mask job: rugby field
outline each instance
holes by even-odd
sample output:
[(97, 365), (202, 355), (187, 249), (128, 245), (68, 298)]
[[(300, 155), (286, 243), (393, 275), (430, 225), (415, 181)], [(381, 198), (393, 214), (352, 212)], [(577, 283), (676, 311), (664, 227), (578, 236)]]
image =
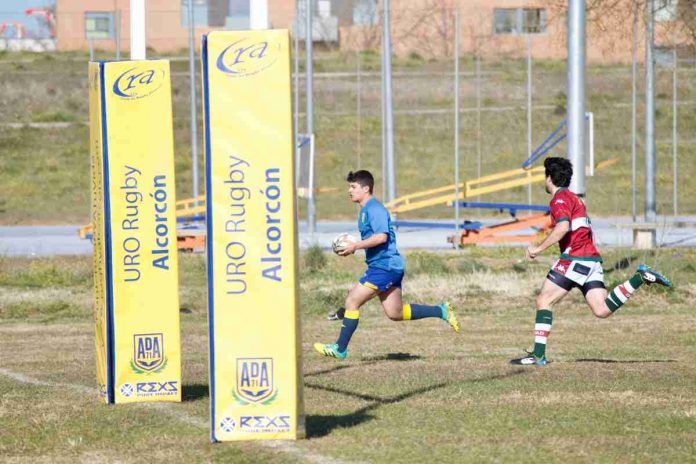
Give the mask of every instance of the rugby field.
[(181, 256), (181, 286), (184, 399), (182, 404), (105, 406), (95, 395), (93, 328), (91, 321), (91, 258), (0, 258), (0, 462), (318, 462), (340, 463), (375, 462), (694, 462), (696, 445), (696, 250), (667, 248), (647, 255), (628, 250), (606, 252), (605, 268), (608, 286), (623, 280), (642, 259), (667, 273), (676, 284), (672, 291), (644, 287), (612, 319), (596, 320), (575, 293), (557, 306), (549, 342), (550, 365), (542, 369), (510, 366), (507, 360), (520, 356), (532, 337), (534, 295), (548, 268), (551, 256), (530, 265), (519, 261), (521, 249), (473, 249), (445, 253), (409, 252), (404, 289), (407, 301), (432, 302), (447, 298), (458, 308), (463, 328), (458, 336), (440, 321), (390, 322), (373, 302), (364, 311), (346, 362), (320, 358), (311, 351), (313, 341), (333, 342), (340, 325), (324, 320), (326, 311), (341, 304), (344, 294), (363, 268), (359, 258), (344, 259), (312, 250), (303, 255), (301, 294), (303, 314), (303, 363), (308, 439), (294, 443), (208, 444), (207, 335), (204, 258), (198, 254)]

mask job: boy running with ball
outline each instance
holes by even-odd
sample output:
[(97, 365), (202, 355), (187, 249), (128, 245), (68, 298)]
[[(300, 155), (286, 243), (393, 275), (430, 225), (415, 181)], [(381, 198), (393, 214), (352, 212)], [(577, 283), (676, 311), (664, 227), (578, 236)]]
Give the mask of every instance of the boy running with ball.
[(350, 200), (361, 205), (358, 217), (358, 224), (361, 240), (354, 243), (349, 243), (337, 251), (340, 256), (348, 256), (361, 249), (365, 249), (365, 258), (368, 268), (357, 284), (352, 287), (345, 301), (345, 312), (337, 342), (330, 344), (315, 343), (313, 348), (323, 356), (345, 359), (347, 355), (349, 342), (358, 325), (361, 306), (374, 297), (378, 296), (386, 315), (393, 321), (414, 320), (428, 318), (438, 318), (448, 323), (455, 332), (459, 332), (460, 325), (450, 305), (446, 302), (434, 306), (418, 304), (403, 304), (401, 286), (404, 273), (404, 262), (396, 246), (396, 240), (389, 212), (373, 195), (374, 179), (371, 173), (364, 170), (349, 173), (346, 180), (349, 184), (348, 192)]

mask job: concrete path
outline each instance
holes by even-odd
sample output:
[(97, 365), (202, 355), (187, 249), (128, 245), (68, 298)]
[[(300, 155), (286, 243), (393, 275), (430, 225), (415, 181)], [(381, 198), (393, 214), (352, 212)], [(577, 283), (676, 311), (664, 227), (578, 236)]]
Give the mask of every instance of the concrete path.
[[(63, 226), (0, 226), (0, 255), (15, 256), (87, 255), (92, 253), (91, 241), (80, 239), (78, 235), (78, 225), (67, 225)], [(657, 241), (660, 246), (673, 247), (696, 247), (696, 217), (680, 217), (676, 223), (669, 217), (658, 219)], [(453, 229), (433, 229), (413, 227), (401, 227), (397, 233), (398, 246), (402, 249), (420, 248), (433, 249), (448, 249), (452, 246), (445, 240), (453, 233)], [(317, 224), (317, 232), (311, 236), (307, 231), (306, 223), (299, 223), (299, 240), (301, 249), (316, 244), (328, 249), (333, 238), (340, 233), (347, 232), (359, 237), (355, 222), (351, 221), (325, 221)], [(631, 223), (630, 217), (595, 218), (592, 223), (599, 246), (631, 246), (632, 239), (631, 229), (620, 226)], [(485, 224), (494, 224), (504, 219), (479, 219)], [(452, 221), (432, 221), (428, 222), (448, 223)]]

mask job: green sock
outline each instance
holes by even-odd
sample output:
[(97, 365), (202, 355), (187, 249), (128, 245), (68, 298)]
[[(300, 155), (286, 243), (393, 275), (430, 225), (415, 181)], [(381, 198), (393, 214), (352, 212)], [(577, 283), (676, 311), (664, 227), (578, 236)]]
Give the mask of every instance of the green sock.
[(635, 291), (638, 288), (644, 283), (639, 273), (635, 273), (629, 280), (619, 285), (609, 292), (605, 302), (612, 313), (619, 309), (630, 297)]
[(552, 323), (552, 311), (547, 309), (539, 309), (536, 313), (534, 339), (534, 356), (537, 358), (545, 357), (545, 352), (547, 340), (549, 335)]

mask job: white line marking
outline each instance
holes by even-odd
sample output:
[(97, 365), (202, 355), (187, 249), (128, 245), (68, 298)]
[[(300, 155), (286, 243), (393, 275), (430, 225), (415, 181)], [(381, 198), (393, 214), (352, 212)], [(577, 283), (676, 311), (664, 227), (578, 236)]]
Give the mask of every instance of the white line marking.
[[(254, 441), (253, 444), (292, 455), (309, 463), (324, 464), (348, 464), (348, 462), (303, 449), (299, 447), (291, 441)], [(61, 383), (45, 381), (28, 376), (24, 374), (15, 372), (4, 368), (0, 368), (0, 375), (7, 377), (21, 383), (54, 388), (59, 387), (67, 388), (80, 393), (86, 393), (98, 397), (96, 387), (92, 388), (83, 385), (66, 383)], [(196, 417), (191, 416), (177, 409), (175, 403), (136, 403), (138, 404), (161, 412), (183, 423), (189, 424), (207, 430), (209, 426), (208, 422)], [(351, 463), (356, 463), (356, 461), (351, 461)]]

